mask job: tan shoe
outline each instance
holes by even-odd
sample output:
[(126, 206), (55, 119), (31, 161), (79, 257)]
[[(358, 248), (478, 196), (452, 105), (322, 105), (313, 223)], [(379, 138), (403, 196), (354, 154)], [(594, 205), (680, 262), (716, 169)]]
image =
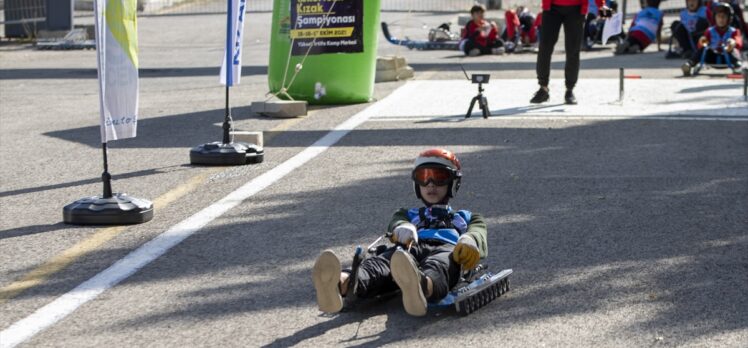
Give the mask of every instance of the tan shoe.
[(327, 313), (337, 313), (341, 311), (343, 307), (343, 301), (339, 288), (341, 269), (341, 264), (337, 256), (330, 250), (325, 250), (319, 256), (314, 265), (312, 272), (312, 277), (316, 293), (318, 306), (321, 311)]
[(402, 302), (407, 313), (413, 316), (424, 316), (427, 312), (427, 302), (421, 286), (421, 275), (413, 259), (410, 254), (402, 250), (396, 250), (391, 259), (391, 272), (394, 279), (401, 291), (402, 295)]

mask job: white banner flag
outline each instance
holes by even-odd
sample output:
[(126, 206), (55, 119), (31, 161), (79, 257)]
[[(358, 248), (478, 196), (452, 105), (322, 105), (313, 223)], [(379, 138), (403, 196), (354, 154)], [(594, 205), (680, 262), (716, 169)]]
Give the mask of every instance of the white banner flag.
[(246, 4), (246, 0), (228, 0), (227, 19), (227, 25), (226, 48), (220, 74), (220, 83), (224, 85), (231, 86), (240, 83), (241, 69), (242, 44)]
[(96, 42), (100, 95), (101, 138), (104, 143), (113, 140), (136, 137), (138, 117), (138, 62), (137, 23), (136, 15), (137, 7), (137, 0), (95, 0), (95, 16)]
[(613, 36), (622, 33), (622, 14), (618, 13), (614, 13), (611, 18), (605, 20), (603, 31), (602, 41), (603, 45), (607, 44), (608, 39)]

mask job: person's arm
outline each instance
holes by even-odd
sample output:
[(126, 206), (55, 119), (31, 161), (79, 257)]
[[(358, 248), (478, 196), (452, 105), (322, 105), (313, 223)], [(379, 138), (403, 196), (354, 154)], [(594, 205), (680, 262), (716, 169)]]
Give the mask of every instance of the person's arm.
[(707, 29), (699, 40), (698, 43), (698, 47), (699, 49), (707, 47), (709, 43), (711, 38), (709, 37), (711, 36), (710, 31), (711, 30)]
[(410, 223), (410, 220), (408, 216), (408, 210), (404, 208), (400, 208), (394, 213), (392, 218), (389, 224), (388, 225), (387, 231), (389, 232), (393, 232), (394, 228), (404, 223)]
[(728, 41), (726, 50), (729, 53), (733, 52), (734, 48), (740, 51), (742, 48), (742, 35), (739, 29), (736, 29), (731, 37)]
[(490, 42), (493, 42), (497, 40), (498, 38), (498, 27), (496, 23), (495, 22), (491, 22), (491, 29), (488, 35), (488, 38)]
[(487, 226), (483, 218), (480, 214), (472, 214), (471, 218), (468, 224), (467, 232), (465, 234), (473, 238), (476, 242), (481, 258), (486, 258), (488, 250), (487, 243)]

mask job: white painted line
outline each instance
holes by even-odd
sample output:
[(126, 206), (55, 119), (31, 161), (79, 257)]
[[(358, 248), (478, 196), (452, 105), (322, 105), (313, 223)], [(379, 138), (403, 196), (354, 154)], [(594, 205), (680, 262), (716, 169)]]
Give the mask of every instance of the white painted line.
[[(560, 120), (569, 121), (600, 121), (623, 120), (652, 120), (675, 121), (716, 121), (739, 122), (748, 122), (748, 118), (742, 117), (699, 117), (695, 116), (691, 117), (679, 116), (579, 116), (535, 116), (531, 115), (519, 116), (509, 116), (496, 115), (488, 117), (490, 121), (526, 121), (530, 120), (549, 121), (556, 121)], [(477, 115), (467, 119), (462, 116), (424, 117), (425, 116), (402, 117), (384, 117), (372, 118), (367, 122), (381, 122), (385, 123), (396, 122), (446, 122), (453, 123), (467, 121), (483, 121), (482, 116)]]
[(13, 347), (27, 340), (43, 330), (53, 325), (73, 312), (79, 307), (116, 285), (165, 253), (212, 221), (257, 193), (274, 183), (331, 147), (352, 130), (363, 123), (372, 116), (378, 105), (374, 104), (344, 122), (298, 154), (265, 173), (248, 182), (225, 197), (184, 220), (127, 255), (105, 270), (41, 308), (29, 316), (15, 323), (0, 333), (0, 347), (5, 348)]

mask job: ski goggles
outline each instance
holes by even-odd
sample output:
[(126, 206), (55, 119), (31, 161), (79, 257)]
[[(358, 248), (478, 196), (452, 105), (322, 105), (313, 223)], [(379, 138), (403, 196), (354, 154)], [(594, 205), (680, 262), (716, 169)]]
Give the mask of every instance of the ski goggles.
[(452, 182), (454, 178), (453, 172), (445, 168), (441, 167), (420, 167), (415, 169), (412, 173), (412, 178), (414, 182), (421, 186), (427, 186), (430, 181), (437, 186), (443, 186), (448, 184)]

